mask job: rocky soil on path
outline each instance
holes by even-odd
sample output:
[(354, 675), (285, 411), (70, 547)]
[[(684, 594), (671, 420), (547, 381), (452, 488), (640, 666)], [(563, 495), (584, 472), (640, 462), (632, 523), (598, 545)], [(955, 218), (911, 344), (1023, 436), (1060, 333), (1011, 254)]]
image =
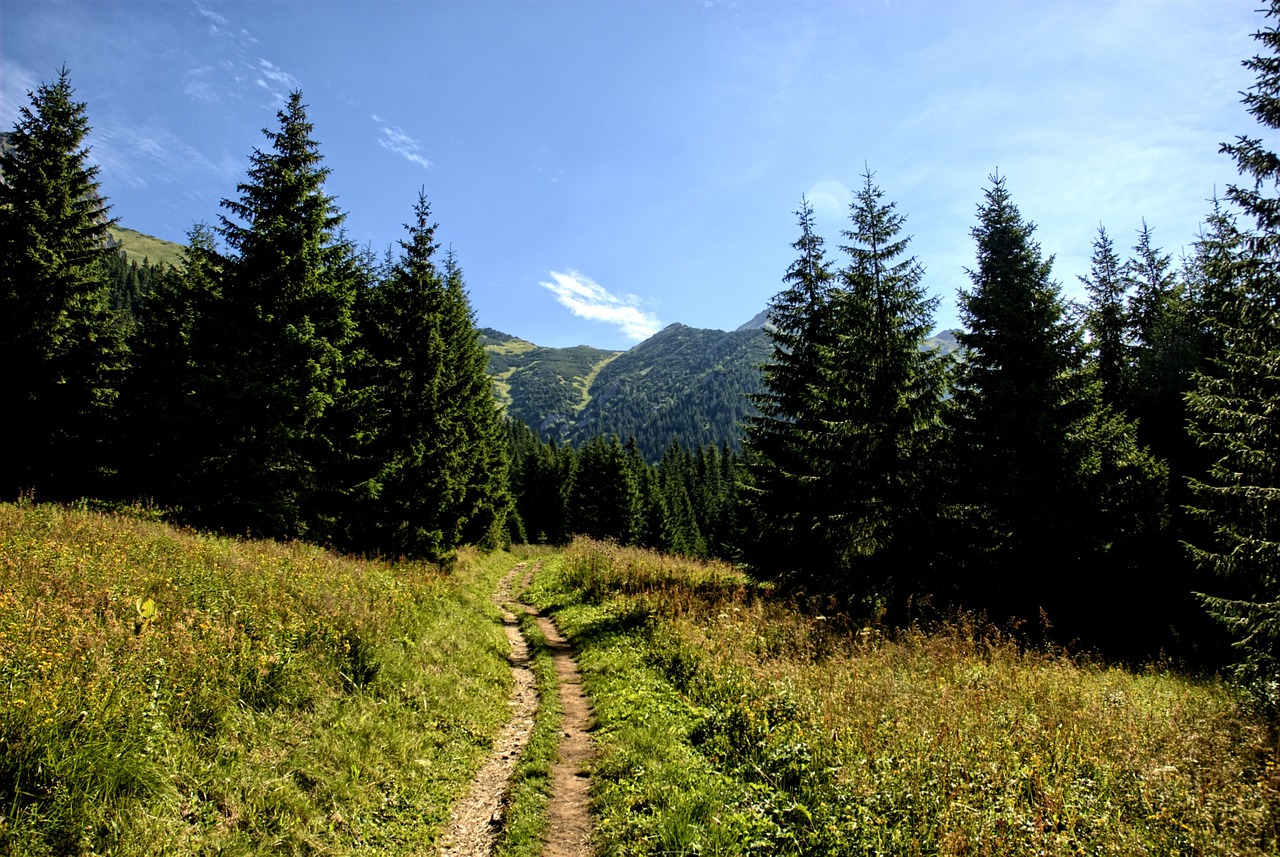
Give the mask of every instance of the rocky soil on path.
[(562, 716), (558, 758), (552, 769), (547, 838), (542, 851), (543, 857), (590, 857), (592, 826), (589, 810), (589, 764), (594, 752), (590, 734), (592, 713), (570, 645), (550, 619), (539, 615), (532, 607), (518, 602), (513, 588), (516, 576), (522, 574), (518, 591), (528, 587), (536, 568), (520, 563), (502, 579), (493, 597), (502, 614), (505, 632), (511, 645), (511, 661), (514, 686), (511, 700), (512, 718), (496, 739), (492, 753), (476, 777), (468, 794), (457, 804), (443, 842), (442, 857), (490, 857), (503, 825), (503, 809), (515, 766), (530, 737), (538, 702), (529, 646), (519, 629), (515, 610), (535, 615), (555, 665)]

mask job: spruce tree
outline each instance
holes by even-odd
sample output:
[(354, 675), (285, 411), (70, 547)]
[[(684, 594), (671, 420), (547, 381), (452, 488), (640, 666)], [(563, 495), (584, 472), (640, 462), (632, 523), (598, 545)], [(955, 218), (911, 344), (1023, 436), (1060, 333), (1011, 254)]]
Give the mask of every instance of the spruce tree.
[(1125, 301), (1127, 286), (1114, 245), (1104, 227), (1100, 226), (1094, 242), (1090, 274), (1079, 278), (1089, 297), (1086, 313), (1086, 323), (1090, 334), (1089, 349), (1101, 389), (1102, 402), (1118, 410), (1127, 410), (1130, 406), (1132, 367), (1128, 318)]
[(193, 338), (202, 369), (201, 407), (209, 418), (192, 489), (199, 521), (231, 530), (279, 537), (304, 535), (315, 526), (321, 511), (335, 506), (327, 468), (335, 459), (335, 438), (329, 436), (327, 416), (344, 390), (345, 354), (354, 334), (352, 307), (358, 277), (355, 251), (339, 230), (344, 217), (323, 187), (327, 174), (300, 93), (295, 91), (278, 114), (279, 129), (263, 129), (271, 150), (255, 150), (238, 198), (222, 200), (231, 217), (222, 216), (218, 232), (228, 247), (215, 296), (201, 317)]
[(399, 258), (392, 262), (377, 287), (369, 292), (361, 339), (370, 364), (371, 406), (377, 417), (369, 423), (366, 455), (371, 471), (366, 481), (356, 544), (386, 553), (445, 559), (464, 541), (500, 542), (509, 504), (507, 440), (487, 374), (460, 268), (450, 256), (437, 265), (438, 244), (427, 198), (420, 192)]
[(927, 549), (920, 533), (937, 529), (930, 486), (941, 429), (942, 400), (948, 383), (949, 360), (923, 346), (932, 329), (937, 298), (928, 296), (922, 284), (924, 268), (908, 253), (909, 237), (901, 234), (905, 218), (885, 197), (868, 170), (850, 208), (851, 227), (843, 232), (849, 262), (841, 272), (843, 288), (834, 292), (833, 315), (836, 338), (829, 363), (822, 366), (821, 383), (827, 402), (823, 409), (824, 425), (814, 445), (828, 489), (822, 492), (832, 505), (821, 527), (839, 568), (848, 576), (834, 585), (873, 598), (885, 598), (892, 582), (909, 592), (917, 581), (910, 579)]
[(121, 320), (112, 306), (108, 262), (117, 251), (107, 247), (108, 209), (99, 193), (98, 168), (86, 163), (89, 150), (83, 145), (89, 129), (85, 103), (75, 101), (67, 70), (62, 68), (55, 83), (41, 84), (31, 96), (31, 106), (22, 106), (6, 150), (0, 156), (0, 378), (0, 403), (6, 416), (0, 422), (0, 497), (12, 499), (20, 492), (33, 490), (42, 499), (71, 499), (101, 489), (108, 421), (126, 362)]
[(461, 506), (457, 511), (462, 542), (497, 548), (502, 543), (506, 517), (513, 505), (509, 485), (510, 464), (500, 410), (495, 400), (493, 382), (488, 373), (488, 357), (480, 341), (462, 270), (451, 250), (446, 254), (444, 266), (445, 296), (442, 328), (449, 362), (446, 395), (450, 419), (460, 425), (465, 438), (461, 475), (464, 487)]
[(824, 239), (815, 232), (813, 207), (803, 197), (797, 214), (800, 236), (792, 245), (799, 255), (782, 278), (787, 287), (771, 300), (765, 331), (771, 346), (770, 357), (762, 368), (762, 391), (750, 397), (757, 411), (746, 419), (744, 443), (747, 450), (749, 478), (745, 489), (756, 536), (749, 548), (750, 561), (763, 574), (804, 579), (827, 573), (832, 559), (818, 542), (817, 528), (832, 506), (820, 492), (819, 473), (813, 460), (811, 443), (823, 426), (823, 368), (828, 363), (834, 344), (831, 310), (836, 277), (825, 254)]
[(1156, 347), (1160, 336), (1160, 328), (1168, 313), (1171, 304), (1176, 303), (1180, 297), (1180, 286), (1176, 274), (1172, 269), (1172, 257), (1152, 245), (1152, 231), (1144, 219), (1140, 229), (1138, 242), (1133, 249), (1134, 254), (1125, 265), (1123, 273), (1126, 281), (1126, 290), (1130, 292), (1128, 312), (1132, 337), (1140, 349)]
[(1064, 558), (1079, 546), (1081, 533), (1076, 521), (1086, 499), (1081, 493), (1070, 428), (1088, 414), (1079, 333), (1067, 320), (1058, 284), (1051, 279), (1051, 260), (1043, 259), (1039, 244), (1033, 240), (1034, 225), (1023, 220), (1008, 191), (1004, 177), (992, 176), (972, 234), (976, 242), (977, 266), (969, 272), (973, 290), (960, 292), (959, 301), (965, 328), (957, 337), (966, 354), (958, 377), (953, 414), (960, 472), (962, 510), (967, 517), (970, 553), (963, 586), (969, 601), (990, 606), (1002, 618), (1012, 613), (1032, 618), (1045, 601), (1045, 560)]
[[(1034, 225), (1023, 220), (1001, 177), (994, 176), (973, 233), (977, 246), (977, 267), (969, 272), (974, 289), (960, 294), (961, 313), (968, 329), (957, 337), (965, 350), (952, 410), (959, 475), (958, 495), (968, 537), (960, 592), (968, 605), (988, 608), (996, 619), (1046, 617), (1068, 635), (1102, 640), (1132, 609), (1132, 599), (1153, 584), (1141, 560), (1164, 515), (1165, 470), (1137, 440), (1135, 425), (1102, 400), (1102, 385), (1086, 367), (1082, 333), (1069, 319), (1048, 260), (1033, 239)], [(1104, 604), (1096, 598), (1103, 586), (1109, 594)]]
[[(1218, 575), (1223, 583), (1203, 601), (1210, 612), (1230, 629), (1242, 654), (1240, 671), (1275, 704), (1280, 680), (1280, 583), (1275, 572), (1280, 563), (1280, 414), (1280, 212), (1280, 158), (1258, 138), (1243, 135), (1223, 148), (1250, 183), (1227, 188), (1227, 198), (1253, 221), (1253, 228), (1244, 234), (1239, 260), (1224, 281), (1231, 287), (1218, 290), (1219, 306), (1212, 311), (1223, 350), (1198, 377), (1189, 399), (1193, 435), (1214, 461), (1205, 476), (1192, 482), (1192, 511), (1211, 533), (1190, 545), (1191, 555), (1201, 569)], [(1272, 24), (1254, 34), (1266, 51), (1243, 63), (1256, 74), (1256, 82), (1242, 100), (1255, 119), (1267, 129), (1280, 129), (1280, 30)], [(1280, 0), (1273, 0), (1265, 14), (1269, 21), (1280, 19)]]

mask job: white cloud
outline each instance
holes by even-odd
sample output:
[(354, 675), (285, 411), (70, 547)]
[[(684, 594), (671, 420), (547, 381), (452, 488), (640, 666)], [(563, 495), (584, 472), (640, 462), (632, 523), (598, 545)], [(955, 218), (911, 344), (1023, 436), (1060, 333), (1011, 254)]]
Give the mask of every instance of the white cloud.
[(625, 337), (638, 341), (650, 337), (660, 329), (660, 322), (653, 314), (640, 309), (641, 299), (633, 295), (618, 296), (611, 293), (594, 281), (578, 272), (570, 270), (564, 273), (550, 272), (553, 281), (539, 283), (545, 288), (552, 292), (558, 302), (567, 308), (576, 316), (617, 326)]
[(196, 99), (212, 103), (220, 101), (223, 96), (223, 84), (216, 79), (216, 73), (213, 66), (205, 66), (188, 70), (185, 74), (186, 82), (183, 88), (184, 94)]
[(222, 28), (226, 27), (229, 23), (228, 19), (205, 6), (197, 2), (195, 6), (198, 13), (209, 21), (211, 32), (216, 33)]
[(258, 86), (268, 91), (277, 103), (283, 103), (290, 92), (302, 89), (299, 81), (292, 75), (265, 59), (259, 58), (259, 76), (256, 81)]
[(10, 131), (20, 118), (20, 107), (31, 107), (31, 100), (28, 95), (36, 90), (40, 82), (32, 72), (10, 61), (0, 63), (0, 130)]
[(92, 131), (92, 159), (109, 173), (113, 182), (125, 183), (133, 187), (188, 184), (195, 178), (211, 177), (220, 182), (233, 181), (240, 172), (239, 164), (231, 157), (216, 163), (165, 128), (124, 126), (114, 123), (105, 123)]
[(401, 129), (388, 123), (375, 113), (372, 117), (374, 122), (381, 125), (381, 137), (379, 145), (426, 169), (430, 168), (433, 164), (421, 153), (421, 145), (419, 141), (407, 134)]

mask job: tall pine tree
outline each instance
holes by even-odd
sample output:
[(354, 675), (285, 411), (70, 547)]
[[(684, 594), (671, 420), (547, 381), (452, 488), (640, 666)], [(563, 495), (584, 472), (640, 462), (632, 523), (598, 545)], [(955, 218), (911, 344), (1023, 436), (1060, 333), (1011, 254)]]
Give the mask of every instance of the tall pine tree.
[(347, 348), (354, 334), (352, 305), (359, 276), (354, 250), (339, 230), (344, 217), (323, 189), (327, 174), (299, 92), (294, 91), (278, 114), (279, 130), (263, 129), (271, 150), (253, 152), (246, 181), (238, 185), (239, 198), (222, 202), (232, 217), (223, 217), (218, 231), (228, 247), (218, 287), (194, 331), (196, 357), (202, 366), (201, 408), (208, 418), (192, 487), (198, 521), (234, 531), (274, 536), (299, 536), (311, 531), (323, 511), (339, 506), (329, 494), (336, 490), (326, 471), (336, 455), (327, 417), (344, 390)]
[[(1220, 304), (1213, 313), (1222, 353), (1199, 375), (1189, 399), (1193, 435), (1214, 460), (1204, 478), (1192, 481), (1194, 513), (1212, 533), (1189, 546), (1197, 565), (1223, 579), (1215, 593), (1204, 598), (1205, 606), (1232, 632), (1241, 651), (1241, 671), (1276, 704), (1280, 682), (1280, 552), (1280, 193), (1280, 159), (1260, 138), (1243, 135), (1222, 148), (1251, 183), (1227, 188), (1227, 198), (1253, 221), (1253, 228), (1244, 234), (1240, 257), (1217, 294)], [(1256, 74), (1256, 82), (1242, 101), (1264, 129), (1280, 129), (1280, 27), (1280, 0), (1272, 0), (1265, 14), (1270, 23), (1254, 35), (1265, 51), (1243, 63)]]
[(820, 495), (819, 474), (814, 465), (810, 446), (821, 429), (823, 405), (821, 369), (828, 363), (834, 343), (831, 309), (836, 276), (825, 254), (823, 238), (815, 232), (813, 207), (803, 197), (797, 215), (801, 235), (792, 245), (799, 255), (783, 277), (787, 287), (770, 302), (766, 332), (771, 344), (770, 358), (762, 368), (762, 392), (750, 397), (758, 412), (747, 417), (744, 442), (749, 476), (745, 491), (753, 515), (756, 535), (748, 549), (752, 564), (768, 575), (787, 575), (804, 580), (829, 573), (832, 557), (820, 548), (817, 528), (830, 509), (829, 499)]
[(376, 418), (370, 421), (365, 455), (371, 471), (366, 479), (356, 545), (388, 553), (446, 559), (463, 541), (500, 541), (509, 504), (507, 482), (509, 456), (505, 429), (501, 423), (460, 270), (451, 256), (437, 265), (438, 245), (427, 199), (421, 192), (398, 257), (389, 267), (378, 286), (369, 293), (362, 325), (362, 341), (370, 367), (371, 401)]
[(927, 551), (920, 533), (937, 531), (930, 487), (941, 430), (942, 401), (948, 382), (949, 360), (923, 346), (932, 329), (937, 297), (929, 297), (922, 284), (924, 269), (915, 258), (907, 255), (909, 237), (901, 234), (905, 218), (887, 201), (868, 170), (850, 208), (851, 227), (844, 232), (849, 263), (841, 272), (843, 289), (834, 292), (833, 313), (836, 341), (820, 382), (827, 401), (823, 431), (815, 440), (831, 503), (829, 518), (822, 525), (845, 579), (836, 585), (871, 597), (886, 597), (891, 583), (910, 593), (918, 581), (912, 579)]
[(488, 373), (488, 356), (480, 342), (474, 315), (467, 292), (463, 272), (453, 252), (449, 251), (444, 260), (445, 300), (442, 324), (449, 359), (448, 384), (445, 391), (451, 419), (460, 425), (465, 439), (462, 464), (463, 494), (458, 514), (462, 542), (495, 548), (505, 539), (506, 518), (513, 506), (509, 484), (510, 460), (500, 410), (495, 400), (493, 382)]
[(1089, 297), (1086, 313), (1086, 323), (1090, 334), (1089, 349), (1100, 385), (1103, 402), (1118, 410), (1128, 409), (1132, 379), (1132, 366), (1128, 319), (1125, 300), (1127, 285), (1112, 240), (1101, 225), (1093, 245), (1090, 274), (1079, 278)]
[(957, 337), (966, 352), (955, 393), (954, 421), (960, 471), (961, 508), (967, 517), (970, 551), (963, 588), (969, 601), (989, 605), (1001, 619), (1012, 613), (1033, 617), (1046, 600), (1044, 562), (1074, 553), (1081, 535), (1076, 520), (1085, 500), (1079, 491), (1077, 455), (1071, 439), (1071, 429), (1088, 411), (1080, 362), (1082, 344), (1075, 328), (1067, 320), (1058, 285), (1050, 277), (1051, 265), (1033, 239), (1034, 225), (1025, 221), (1010, 197), (1004, 177), (993, 176), (972, 233), (977, 246), (977, 266), (968, 273), (974, 288), (960, 293), (961, 315), (967, 329)]
[(0, 397), (5, 416), (0, 425), (0, 496), (10, 499), (28, 489), (47, 499), (70, 499), (100, 490), (109, 420), (125, 365), (122, 324), (111, 304), (108, 258), (117, 252), (107, 246), (108, 215), (96, 181), (98, 167), (86, 164), (89, 149), (83, 145), (89, 130), (85, 103), (75, 101), (67, 70), (63, 67), (54, 83), (40, 85), (23, 108), (0, 161)]
[[(1136, 608), (1134, 598), (1154, 582), (1142, 576), (1142, 550), (1158, 531), (1164, 510), (1165, 469), (1138, 443), (1134, 425), (1102, 400), (1102, 385), (1086, 365), (1082, 332), (1069, 320), (1048, 260), (1033, 239), (1034, 225), (1023, 220), (1001, 177), (994, 176), (973, 233), (977, 246), (977, 267), (969, 273), (974, 290), (960, 293), (961, 312), (969, 329), (958, 337), (966, 350), (952, 411), (959, 469), (958, 496), (967, 534), (961, 594), (969, 605), (988, 608), (996, 619), (1046, 617), (1070, 637), (1081, 634), (1097, 641)], [(1095, 595), (1104, 587), (1109, 595), (1104, 605)]]

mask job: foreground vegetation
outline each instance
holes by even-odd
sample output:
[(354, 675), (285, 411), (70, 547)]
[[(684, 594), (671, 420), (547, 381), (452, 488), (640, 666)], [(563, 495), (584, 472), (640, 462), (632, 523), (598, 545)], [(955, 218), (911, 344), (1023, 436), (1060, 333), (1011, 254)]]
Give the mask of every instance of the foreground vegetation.
[[(854, 626), (828, 604), (789, 602), (725, 565), (702, 564), (581, 540), (562, 552), (545, 553), (527, 599), (549, 609), (576, 645), (598, 723), (593, 805), (601, 854), (1266, 854), (1280, 849), (1280, 805), (1272, 734), (1227, 685), (1154, 668), (1134, 672), (1056, 653), (1030, 652), (1007, 635), (960, 620), (925, 633)], [(465, 552), (449, 575), (428, 564), (355, 561), (302, 545), (229, 540), (175, 529), (148, 520), (45, 505), (0, 505), (0, 727), (0, 854), (344, 852), (430, 853), (506, 714), (510, 682), (505, 641), (487, 595), (515, 558)], [(533, 623), (527, 622), (543, 706), (513, 782), (499, 852), (514, 855), (540, 852), (558, 725), (553, 669)]]
[(1007, 636), (962, 621), (927, 633), (915, 629), (889, 635), (783, 602), (726, 566), (686, 563), (650, 553), (579, 541), (537, 576), (529, 597), (549, 609), (576, 644), (599, 724), (594, 800), (602, 854), (1264, 854), (1280, 848), (1280, 796), (1276, 789), (1273, 743), (1263, 722), (1242, 709), (1229, 687), (1154, 668), (1136, 673), (1054, 653), (1028, 652)]
[(43, 505), (0, 505), (0, 760), (0, 854), (283, 853), (428, 852), (506, 715), (510, 681), (506, 641), (487, 596), (513, 559), (465, 552), (449, 576), (430, 564), (353, 561), (305, 545), (227, 540), (174, 529), (152, 522)]

